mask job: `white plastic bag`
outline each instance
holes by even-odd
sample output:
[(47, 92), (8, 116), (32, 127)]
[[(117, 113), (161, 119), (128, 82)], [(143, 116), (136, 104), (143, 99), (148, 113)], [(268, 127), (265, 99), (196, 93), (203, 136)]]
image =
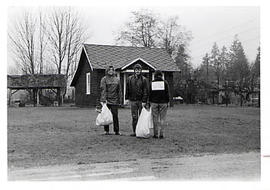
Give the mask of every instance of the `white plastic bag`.
[(113, 117), (111, 112), (105, 103), (102, 107), (101, 113), (99, 113), (96, 119), (96, 124), (97, 126), (101, 126), (108, 125), (113, 123)]
[(139, 117), (136, 127), (136, 137), (147, 138), (151, 137), (150, 136), (150, 128), (153, 128), (153, 124), (152, 113), (151, 109), (147, 110), (148, 109), (143, 108)]

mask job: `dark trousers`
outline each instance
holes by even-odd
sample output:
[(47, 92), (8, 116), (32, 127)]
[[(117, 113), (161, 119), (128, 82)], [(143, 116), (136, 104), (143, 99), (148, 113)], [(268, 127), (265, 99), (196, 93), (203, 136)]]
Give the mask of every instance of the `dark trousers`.
[(134, 134), (136, 130), (136, 127), (138, 120), (140, 114), (142, 109), (142, 101), (130, 101), (131, 108), (132, 120), (132, 124)]
[[(114, 132), (117, 133), (119, 132), (119, 127), (118, 112), (118, 105), (113, 105), (107, 104), (107, 106), (110, 110), (112, 112), (113, 118), (113, 122)], [(104, 128), (105, 131), (108, 132), (109, 132), (109, 125), (105, 125)]]

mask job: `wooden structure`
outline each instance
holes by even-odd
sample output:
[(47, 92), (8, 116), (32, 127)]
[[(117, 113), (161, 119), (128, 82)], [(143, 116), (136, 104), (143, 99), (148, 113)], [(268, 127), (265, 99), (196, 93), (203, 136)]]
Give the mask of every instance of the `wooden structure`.
[(33, 94), (34, 106), (36, 106), (36, 104), (39, 104), (38, 95), (37, 97), (38, 90), (43, 89), (49, 89), (56, 90), (56, 92), (58, 99), (58, 103), (60, 106), (62, 101), (61, 94), (61, 93), (66, 86), (66, 84), (67, 84), (65, 75), (57, 74), (47, 74), (49, 75), (41, 74), (37, 74), (33, 75), (8, 75), (7, 78), (7, 87), (10, 91), (10, 97), (12, 96), (11, 95), (19, 90), (32, 90)]
[(142, 66), (142, 72), (151, 82), (155, 70), (161, 70), (163, 73), (163, 77), (168, 81), (171, 91), (172, 96), (173, 94), (173, 72), (179, 71), (179, 69), (165, 49), (159, 48), (132, 47), (124, 46), (99, 45), (91, 44), (84, 44), (82, 50), (77, 69), (71, 83), (71, 86), (75, 87), (75, 102), (77, 106), (95, 106), (100, 97), (100, 80), (105, 74), (105, 69), (109, 66), (114, 66), (117, 75), (121, 82), (123, 94), (123, 98), (122, 103), (125, 103), (126, 82), (129, 75), (133, 74), (133, 66), (139, 62)]

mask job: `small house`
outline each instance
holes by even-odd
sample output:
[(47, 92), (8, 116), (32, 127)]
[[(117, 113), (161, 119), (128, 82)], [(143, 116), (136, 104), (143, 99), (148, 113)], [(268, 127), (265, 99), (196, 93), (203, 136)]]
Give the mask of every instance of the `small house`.
[(105, 76), (105, 69), (110, 65), (114, 66), (117, 77), (119, 77), (122, 86), (123, 98), (122, 103), (126, 103), (125, 97), (126, 87), (126, 83), (128, 76), (133, 74), (133, 66), (138, 63), (142, 65), (142, 74), (151, 81), (155, 70), (161, 70), (163, 73), (163, 77), (168, 81), (172, 96), (173, 94), (173, 72), (180, 71), (165, 49), (159, 48), (134, 47), (124, 46), (102, 45), (88, 44), (84, 44), (81, 53), (77, 69), (71, 82), (71, 86), (75, 87), (75, 104), (78, 106), (95, 106), (100, 97), (100, 82), (103, 76)]

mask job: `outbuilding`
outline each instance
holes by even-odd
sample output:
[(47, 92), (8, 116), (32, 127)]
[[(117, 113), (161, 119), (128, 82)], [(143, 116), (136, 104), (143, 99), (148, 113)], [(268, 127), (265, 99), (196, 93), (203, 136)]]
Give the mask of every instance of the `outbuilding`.
[(120, 79), (123, 93), (123, 98), (122, 103), (125, 103), (126, 82), (129, 75), (133, 74), (133, 66), (138, 63), (142, 65), (142, 74), (151, 81), (155, 70), (161, 70), (163, 73), (163, 77), (168, 81), (172, 96), (173, 94), (173, 72), (180, 71), (165, 49), (161, 48), (132, 47), (128, 46), (99, 45), (93, 44), (84, 44), (81, 53), (77, 68), (72, 80), (71, 86), (75, 87), (75, 104), (80, 107), (89, 106), (95, 106), (99, 100), (100, 96), (100, 82), (105, 73), (105, 69), (109, 66), (114, 66), (117, 75)]

